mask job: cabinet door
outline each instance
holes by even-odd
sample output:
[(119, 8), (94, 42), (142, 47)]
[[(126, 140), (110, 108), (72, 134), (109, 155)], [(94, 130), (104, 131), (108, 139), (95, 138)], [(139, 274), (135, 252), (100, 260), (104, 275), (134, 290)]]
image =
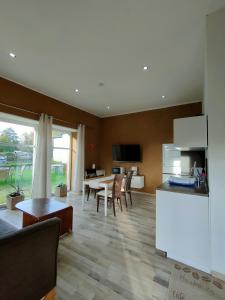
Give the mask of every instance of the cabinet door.
[(198, 117), (193, 117), (177, 119), (174, 120), (174, 144), (179, 147), (187, 148), (192, 147), (200, 148), (203, 147), (207, 147), (207, 123), (206, 116), (196, 116)]
[(210, 272), (209, 263), (210, 259), (209, 250), (209, 236), (208, 197), (161, 191), (157, 190), (156, 197), (156, 248), (161, 250), (167, 252), (168, 257), (184, 263), (207, 272)]
[(132, 178), (131, 183), (131, 188), (135, 188), (140, 189), (144, 187), (144, 176), (135, 176), (135, 174)]

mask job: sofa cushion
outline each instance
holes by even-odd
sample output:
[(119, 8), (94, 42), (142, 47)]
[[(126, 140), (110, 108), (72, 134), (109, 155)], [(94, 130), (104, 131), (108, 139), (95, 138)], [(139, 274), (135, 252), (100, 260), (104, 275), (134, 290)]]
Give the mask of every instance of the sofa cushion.
[(10, 224), (6, 222), (1, 219), (0, 220), (0, 237), (2, 237), (10, 233), (17, 231), (18, 229)]

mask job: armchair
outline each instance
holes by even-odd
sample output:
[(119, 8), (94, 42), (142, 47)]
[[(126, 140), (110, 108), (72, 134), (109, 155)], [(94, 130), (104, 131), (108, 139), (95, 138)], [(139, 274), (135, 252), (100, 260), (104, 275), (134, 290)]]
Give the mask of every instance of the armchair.
[(54, 218), (38, 223), (37, 223), (19, 230), (13, 228), (9, 226), (4, 226), (1, 221), (0, 226), (6, 229), (4, 235), (2, 230), (0, 230), (0, 285), (0, 298), (10, 300), (39, 300), (43, 297), (46, 299), (54, 299), (54, 289), (56, 285), (57, 259), (57, 252), (59, 237), (60, 223), (60, 219), (56, 218)]

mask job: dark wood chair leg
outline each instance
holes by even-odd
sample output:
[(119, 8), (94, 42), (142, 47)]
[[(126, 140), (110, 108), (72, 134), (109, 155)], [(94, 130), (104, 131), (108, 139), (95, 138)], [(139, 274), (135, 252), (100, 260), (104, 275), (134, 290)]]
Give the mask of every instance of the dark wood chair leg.
[(124, 196), (126, 208), (129, 207), (127, 205), (126, 192), (124, 192)]
[(88, 188), (87, 195), (87, 202), (89, 200), (90, 190), (89, 186)]
[(131, 192), (129, 192), (130, 202), (132, 207), (132, 199)]
[(99, 203), (100, 201), (99, 196), (97, 196), (97, 213), (99, 210)]
[(107, 204), (110, 209), (111, 207), (111, 203), (113, 202), (109, 199), (108, 198)]
[(121, 198), (119, 198), (120, 205), (121, 213), (123, 211)]
[(115, 207), (115, 201), (114, 200), (116, 199), (112, 199), (113, 207), (114, 216), (116, 216)]

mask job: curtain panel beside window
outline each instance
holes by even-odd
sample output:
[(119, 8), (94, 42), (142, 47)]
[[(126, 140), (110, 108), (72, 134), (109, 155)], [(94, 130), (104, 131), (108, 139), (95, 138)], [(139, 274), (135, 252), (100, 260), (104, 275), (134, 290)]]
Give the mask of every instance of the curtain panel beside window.
[(52, 151), (53, 147), (52, 146), (52, 117), (45, 114), (41, 114), (38, 127), (37, 134), (37, 139), (36, 146), (34, 163), (33, 180), (32, 194), (32, 198), (42, 198), (51, 197), (51, 173)]
[(78, 127), (77, 137), (76, 150), (76, 159), (74, 173), (74, 190), (76, 193), (80, 193), (82, 190), (82, 185), (84, 178), (85, 158), (85, 125), (81, 124), (79, 124)]

